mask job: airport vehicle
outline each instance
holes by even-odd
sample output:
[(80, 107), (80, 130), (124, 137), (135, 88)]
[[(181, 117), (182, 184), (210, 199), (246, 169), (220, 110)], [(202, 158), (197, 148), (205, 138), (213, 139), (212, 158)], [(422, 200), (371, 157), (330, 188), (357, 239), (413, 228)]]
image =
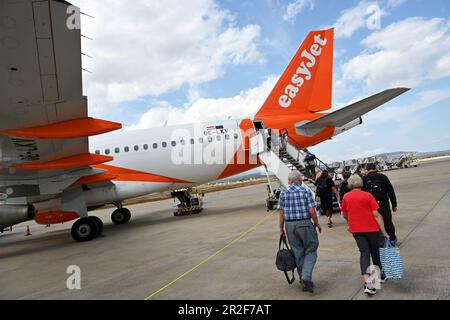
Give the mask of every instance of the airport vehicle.
[[(409, 88), (394, 88), (383, 91), (331, 113), (321, 113), (331, 108), (332, 85), (333, 29), (310, 31), (260, 109), (253, 118), (218, 121), (131, 131), (116, 131), (122, 124), (88, 117), (88, 100), (82, 93), (81, 38), (80, 29), (68, 23), (79, 18), (79, 11), (70, 10), (68, 2), (56, 0), (11, 2), (0, 0), (4, 22), (0, 26), (4, 46), (0, 52), (0, 151), (0, 229), (32, 219), (43, 225), (61, 223), (77, 219), (72, 226), (71, 233), (76, 241), (90, 241), (101, 233), (102, 223), (100, 219), (89, 216), (88, 210), (111, 203), (117, 207), (110, 217), (115, 224), (124, 224), (130, 220), (131, 211), (121, 205), (123, 200), (155, 192), (188, 188), (207, 182), (231, 176), (265, 164), (285, 186), (289, 169), (286, 164), (300, 161), (300, 149), (320, 143), (362, 123), (362, 115), (404, 93)], [(268, 130), (284, 132), (267, 140)], [(274, 153), (277, 144), (282, 146)]]
[(187, 189), (175, 190), (171, 192), (171, 196), (178, 199), (179, 203), (177, 204), (177, 208), (175, 212), (174, 211), (174, 216), (178, 216), (182, 215), (193, 214), (201, 212), (203, 208), (203, 195), (199, 194), (195, 189), (189, 188)]

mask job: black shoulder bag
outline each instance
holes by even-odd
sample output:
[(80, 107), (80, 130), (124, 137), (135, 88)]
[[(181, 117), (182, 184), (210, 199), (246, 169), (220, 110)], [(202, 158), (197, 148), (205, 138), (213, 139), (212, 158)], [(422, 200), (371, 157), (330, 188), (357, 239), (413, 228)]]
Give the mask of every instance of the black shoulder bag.
[[(278, 270), (283, 271), (287, 280), (290, 285), (295, 281), (294, 271), (296, 267), (295, 257), (292, 250), (287, 243), (286, 238), (284, 234), (281, 234), (279, 242), (279, 249), (276, 258), (276, 266)], [(288, 271), (292, 271), (292, 277), (290, 280), (288, 275)], [(285, 246), (282, 249), (282, 243)]]

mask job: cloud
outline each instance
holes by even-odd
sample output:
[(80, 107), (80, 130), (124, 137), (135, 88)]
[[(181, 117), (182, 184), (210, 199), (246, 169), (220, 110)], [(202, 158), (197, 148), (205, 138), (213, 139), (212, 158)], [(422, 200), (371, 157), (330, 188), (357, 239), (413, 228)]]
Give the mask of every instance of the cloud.
[(127, 101), (132, 101), (144, 96), (157, 96), (177, 89), (184, 85), (193, 86), (216, 79), (224, 73), (227, 65), (236, 65), (250, 63), (265, 63), (264, 57), (258, 49), (258, 43), (261, 31), (260, 26), (253, 24), (238, 26), (235, 17), (232, 13), (221, 7), (213, 0), (197, 0), (182, 2), (174, 0), (158, 1), (136, 0), (131, 4), (125, 1), (101, 1), (73, 0), (74, 4), (80, 7), (82, 11), (94, 16), (94, 19), (82, 17), (82, 33), (95, 39), (94, 41), (82, 40), (83, 51), (95, 59), (83, 58), (83, 66), (94, 74), (84, 74), (84, 91), (90, 98), (90, 108), (94, 107), (94, 111), (105, 111), (112, 105)]
[(194, 123), (206, 121), (225, 120), (229, 118), (234, 119), (239, 119), (253, 116), (260, 108), (275, 84), (278, 77), (272, 76), (264, 81), (260, 86), (240, 92), (240, 94), (232, 97), (220, 98), (215, 99), (209, 98), (202, 98), (192, 101), (181, 107), (173, 106), (165, 101), (158, 101), (146, 112), (142, 115), (138, 123), (127, 128), (129, 130), (158, 127), (167, 120), (169, 125), (189, 123)]
[(378, 2), (374, 1), (360, 1), (357, 5), (351, 8), (347, 9), (342, 12), (340, 16), (333, 25), (335, 28), (335, 38), (348, 38), (352, 36), (354, 32), (363, 27), (367, 27), (369, 22), (369, 27), (372, 28), (377, 27), (370, 24), (373, 20), (378, 14), (380, 19), (385, 14), (383, 10), (379, 7)]
[(392, 24), (381, 30), (375, 31), (361, 42), (366, 48), (361, 54), (344, 63), (341, 69), (342, 73), (341, 79), (348, 85), (355, 81), (364, 83), (365, 87), (371, 91), (400, 86), (415, 87), (427, 80), (432, 80), (450, 76), (450, 20), (438, 18), (427, 19), (420, 17), (413, 17)]
[(303, 9), (309, 7), (309, 10), (312, 10), (314, 8), (315, 2), (314, 0), (296, 0), (292, 2), (287, 6), (286, 11), (282, 17), (282, 19), (291, 23), (295, 22), (297, 15), (301, 13)]

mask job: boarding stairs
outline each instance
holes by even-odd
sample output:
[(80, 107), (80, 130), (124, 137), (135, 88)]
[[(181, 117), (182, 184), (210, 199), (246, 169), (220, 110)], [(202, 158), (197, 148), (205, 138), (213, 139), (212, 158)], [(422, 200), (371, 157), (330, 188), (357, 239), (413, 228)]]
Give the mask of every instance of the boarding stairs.
[[(250, 137), (250, 153), (255, 156), (256, 155), (265, 166), (268, 178), (270, 192), (267, 201), (267, 206), (270, 211), (278, 202), (278, 195), (271, 185), (268, 172), (272, 172), (277, 178), (282, 188), (288, 187), (288, 175), (293, 170), (297, 170), (303, 175), (303, 184), (313, 192), (314, 198), (316, 188), (313, 179), (307, 177), (305, 158), (307, 153), (303, 151), (301, 147), (288, 138), (287, 130), (260, 129)], [(324, 162), (316, 158), (317, 161), (332, 171)]]

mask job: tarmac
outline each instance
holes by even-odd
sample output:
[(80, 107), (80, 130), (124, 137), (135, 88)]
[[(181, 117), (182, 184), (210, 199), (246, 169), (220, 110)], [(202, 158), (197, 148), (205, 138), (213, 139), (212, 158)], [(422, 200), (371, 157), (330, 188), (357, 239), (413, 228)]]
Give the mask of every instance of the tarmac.
[[(267, 212), (265, 207), (266, 185), (262, 184), (206, 194), (204, 211), (196, 216), (173, 217), (174, 203), (172, 199), (129, 206), (133, 216), (128, 224), (115, 226), (110, 220), (111, 208), (91, 212), (104, 221), (104, 236), (89, 242), (76, 243), (70, 235), (71, 223), (47, 227), (30, 222), (18, 225), (10, 232), (0, 233), (0, 299), (238, 299), (450, 299), (450, 158), (423, 163), (418, 167), (386, 172), (395, 187), (400, 207), (394, 218), (405, 268), (404, 280), (389, 280), (375, 296), (368, 298), (362, 293), (359, 266), (359, 253), (353, 238), (348, 232), (345, 220), (338, 214), (334, 215), (335, 228), (327, 229), (324, 216), (320, 218), (324, 228), (320, 236), (319, 256), (313, 276), (316, 287), (315, 294), (303, 293), (298, 281), (288, 286), (284, 274), (275, 268), (275, 257), (278, 247), (279, 232), (277, 211)], [(68, 277), (67, 268), (72, 265), (79, 266), (81, 271), (81, 289), (69, 290), (66, 285)], [(25, 236), (27, 224), (31, 230), (32, 236)]]

